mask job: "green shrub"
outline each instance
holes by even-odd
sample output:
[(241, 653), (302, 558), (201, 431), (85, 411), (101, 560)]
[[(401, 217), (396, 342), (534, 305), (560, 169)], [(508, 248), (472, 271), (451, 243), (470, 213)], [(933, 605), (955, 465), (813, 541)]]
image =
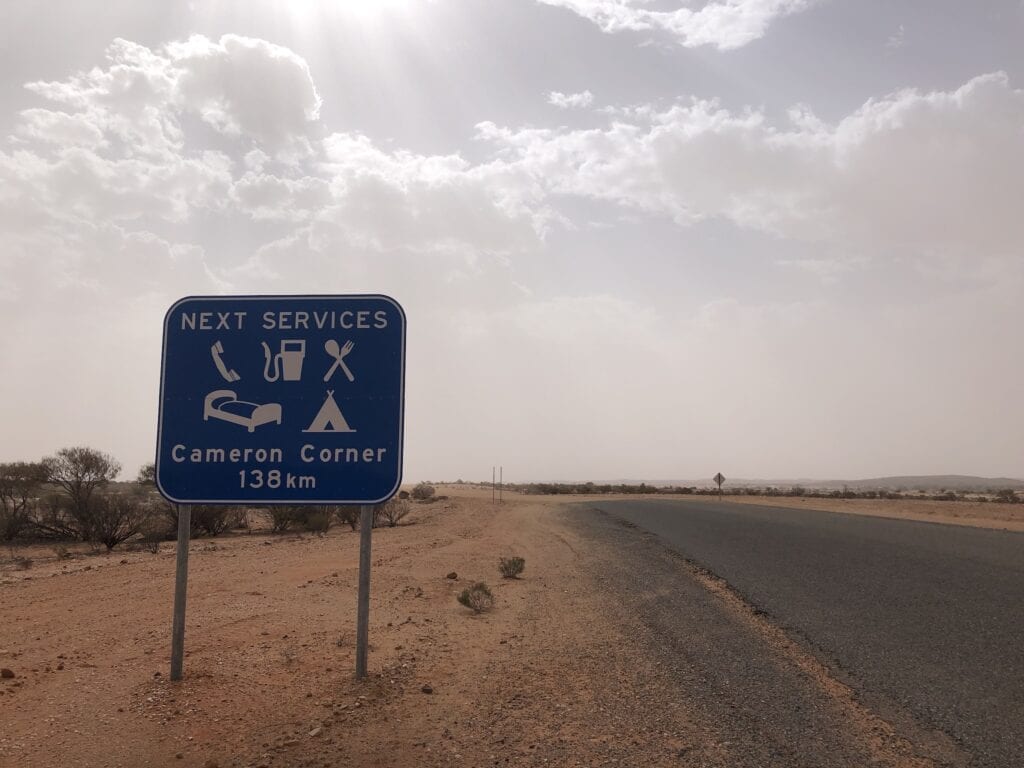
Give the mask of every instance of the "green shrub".
[(507, 558), (502, 557), (499, 561), (499, 569), (503, 578), (510, 579), (517, 578), (523, 571), (525, 567), (525, 561), (523, 557), (514, 556)]
[(489, 587), (484, 582), (477, 582), (462, 591), (457, 597), (459, 603), (471, 609), (474, 613), (478, 614), (489, 610), (493, 607), (494, 599)]

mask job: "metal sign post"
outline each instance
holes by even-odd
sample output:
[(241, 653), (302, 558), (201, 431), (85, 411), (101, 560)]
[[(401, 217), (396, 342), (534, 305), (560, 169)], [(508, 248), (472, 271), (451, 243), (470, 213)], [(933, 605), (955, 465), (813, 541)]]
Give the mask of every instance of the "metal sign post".
[(720, 472), (715, 475), (713, 479), (718, 486), (718, 493), (719, 499), (721, 502), (722, 494), (722, 485), (726, 479)]
[(178, 523), (176, 557), (176, 568), (172, 631), (172, 644), (170, 680), (175, 681), (181, 680), (183, 675), (184, 640), (190, 532), (191, 505), (178, 505)]
[(362, 521), (357, 629), (357, 677), (365, 676), (368, 644), (370, 541), (374, 505), (385, 501), (398, 491), (402, 475), (406, 317), (401, 305), (387, 296), (192, 296), (176, 302), (165, 315), (155, 481), (165, 499), (179, 505), (179, 530), (172, 644), (172, 680), (182, 678), (190, 508), (192, 504), (324, 505), (360, 505)]
[(371, 543), (373, 523), (374, 508), (370, 505), (362, 505), (360, 511), (360, 532), (359, 575), (357, 605), (356, 660), (355, 679), (364, 679), (367, 674), (368, 644), (368, 633), (370, 598)]

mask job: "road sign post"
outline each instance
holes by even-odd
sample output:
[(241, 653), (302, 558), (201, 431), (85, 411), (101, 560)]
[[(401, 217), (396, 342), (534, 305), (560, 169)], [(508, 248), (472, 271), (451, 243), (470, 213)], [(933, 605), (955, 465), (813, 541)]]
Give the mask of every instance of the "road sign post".
[(190, 543), (191, 505), (178, 505), (178, 523), (176, 553), (176, 568), (172, 631), (172, 643), (170, 680), (175, 681), (181, 680), (183, 675), (184, 640), (187, 587), (188, 561)]
[(357, 602), (356, 663), (355, 677), (362, 680), (367, 674), (369, 609), (370, 589), (371, 541), (373, 523), (373, 507), (369, 505), (363, 505), (360, 511), (360, 529), (359, 578)]
[(172, 679), (181, 679), (184, 640), (189, 518), (192, 504), (303, 504), (360, 505), (362, 519), (357, 640), (357, 675), (366, 675), (369, 604), (370, 533), (374, 506), (396, 493), (401, 481), (404, 417), (405, 313), (397, 302), (383, 295), (351, 296), (237, 296), (185, 298), (173, 305), (165, 316), (155, 485), (167, 499), (179, 505), (178, 559), (172, 637)]
[(722, 485), (726, 479), (720, 472), (715, 475), (713, 479), (718, 487), (718, 495), (720, 502), (722, 498)]

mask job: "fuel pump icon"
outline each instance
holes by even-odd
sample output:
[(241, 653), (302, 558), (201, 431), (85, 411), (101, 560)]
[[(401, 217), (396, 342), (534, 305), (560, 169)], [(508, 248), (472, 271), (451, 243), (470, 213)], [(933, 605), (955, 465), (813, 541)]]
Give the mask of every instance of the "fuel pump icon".
[(282, 340), (280, 344), (280, 351), (274, 356), (267, 342), (261, 342), (265, 356), (264, 379), (269, 382), (275, 382), (281, 379), (285, 381), (300, 381), (302, 368), (305, 353), (305, 340)]

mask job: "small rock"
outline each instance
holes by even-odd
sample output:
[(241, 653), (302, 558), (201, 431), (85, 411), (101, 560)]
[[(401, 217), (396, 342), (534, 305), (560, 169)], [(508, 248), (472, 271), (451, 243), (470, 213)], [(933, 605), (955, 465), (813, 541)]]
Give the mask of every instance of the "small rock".
[(162, 673), (159, 671), (155, 672), (154, 671), (153, 676), (154, 678), (158, 678), (162, 676)]
[(428, 684), (424, 684), (421, 688), (421, 692), (425, 694), (432, 694), (433, 690), (432, 686)]
[(310, 730), (308, 735), (311, 737), (319, 736), (322, 731), (322, 727), (318, 726)]
[(184, 757), (183, 753), (179, 752), (177, 754), (176, 752), (175, 758), (180, 760), (184, 758)]
[(10, 669), (6, 668), (2, 668), (0, 671), (0, 678), (7, 679), (11, 679), (15, 678), (15, 673)]
[(126, 559), (121, 559), (120, 562), (121, 565), (128, 564), (129, 561)]
[(56, 668), (58, 670), (63, 670), (64, 668), (64, 664), (63, 662), (59, 662)]
[(454, 571), (447, 574), (446, 578), (450, 580), (457, 580), (458, 576), (457, 572)]

